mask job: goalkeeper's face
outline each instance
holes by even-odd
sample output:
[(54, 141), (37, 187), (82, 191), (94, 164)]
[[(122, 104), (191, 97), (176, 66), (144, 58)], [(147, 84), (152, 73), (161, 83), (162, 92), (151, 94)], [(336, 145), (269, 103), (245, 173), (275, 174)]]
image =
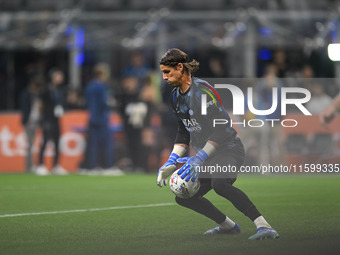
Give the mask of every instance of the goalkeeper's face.
[(160, 65), (160, 68), (163, 74), (163, 78), (166, 82), (172, 86), (177, 87), (178, 87), (182, 85), (183, 67), (181, 63), (178, 66), (174, 67), (164, 65)]

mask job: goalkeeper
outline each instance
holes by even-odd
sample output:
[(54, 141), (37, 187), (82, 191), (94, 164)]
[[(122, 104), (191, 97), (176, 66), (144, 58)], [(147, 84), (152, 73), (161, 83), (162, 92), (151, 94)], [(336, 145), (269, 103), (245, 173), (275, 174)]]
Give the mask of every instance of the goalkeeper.
[[(278, 239), (279, 235), (264, 218), (244, 192), (233, 186), (237, 176), (237, 172), (227, 173), (214, 173), (210, 174), (202, 171), (198, 171), (201, 167), (214, 165), (241, 167), (244, 161), (245, 155), (243, 145), (235, 130), (229, 124), (213, 126), (213, 119), (222, 119), (230, 121), (230, 117), (224, 109), (217, 93), (206, 81), (194, 77), (190, 74), (198, 69), (199, 64), (196, 60), (189, 61), (188, 55), (179, 49), (170, 49), (160, 58), (160, 68), (163, 74), (163, 79), (173, 87), (172, 96), (172, 105), (178, 119), (178, 129), (173, 150), (168, 160), (159, 170), (156, 183), (161, 187), (167, 184), (167, 179), (176, 169), (178, 163), (185, 163), (178, 172), (182, 179), (189, 181), (194, 181), (199, 178), (201, 185), (199, 190), (192, 198), (186, 199), (176, 197), (176, 202), (180, 205), (195, 211), (209, 218), (217, 223), (217, 227), (204, 232), (208, 235), (221, 234), (235, 234), (240, 233), (240, 226), (215, 207), (204, 195), (212, 189), (219, 195), (230, 201), (236, 208), (253, 221), (258, 231), (248, 239)], [(183, 157), (187, 152), (189, 144), (199, 153), (192, 157)], [(206, 114), (201, 114), (201, 99), (203, 95), (207, 98), (205, 105)]]

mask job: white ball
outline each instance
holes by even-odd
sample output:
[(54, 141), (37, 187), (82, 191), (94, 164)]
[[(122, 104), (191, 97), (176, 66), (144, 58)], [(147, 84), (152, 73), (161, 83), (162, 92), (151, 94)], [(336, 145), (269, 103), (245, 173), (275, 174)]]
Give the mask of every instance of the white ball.
[(198, 191), (200, 187), (200, 182), (197, 177), (196, 182), (194, 182), (190, 180), (188, 182), (184, 180), (178, 175), (177, 176), (178, 170), (177, 170), (171, 175), (170, 180), (170, 188), (173, 193), (178, 197), (185, 199), (189, 198), (195, 195)]

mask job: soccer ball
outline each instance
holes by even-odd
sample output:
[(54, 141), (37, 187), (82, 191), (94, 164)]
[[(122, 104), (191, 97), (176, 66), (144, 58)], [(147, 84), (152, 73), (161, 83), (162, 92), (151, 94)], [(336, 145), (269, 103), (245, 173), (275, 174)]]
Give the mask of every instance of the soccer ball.
[(178, 197), (185, 199), (189, 198), (195, 195), (199, 189), (200, 187), (200, 182), (197, 177), (196, 182), (194, 182), (190, 180), (188, 182), (182, 179), (181, 178), (178, 174), (178, 170), (177, 170), (171, 175), (170, 180), (170, 188), (173, 193)]

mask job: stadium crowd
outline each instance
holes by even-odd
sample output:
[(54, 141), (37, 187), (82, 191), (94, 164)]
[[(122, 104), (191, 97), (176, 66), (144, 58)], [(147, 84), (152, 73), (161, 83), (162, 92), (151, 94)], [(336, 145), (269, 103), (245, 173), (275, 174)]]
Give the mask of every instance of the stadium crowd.
[[(113, 74), (107, 81), (108, 88), (107, 103), (110, 112), (115, 112), (120, 116), (123, 127), (122, 132), (115, 132), (112, 137), (114, 144), (112, 156), (115, 160), (115, 166), (126, 171), (153, 172), (158, 169), (171, 148), (176, 122), (172, 113), (168, 95), (171, 93), (171, 87), (161, 81), (159, 69), (152, 57), (142, 51), (130, 53), (129, 61), (119, 71), (111, 70)], [(312, 92), (312, 98), (306, 106), (308, 110), (314, 114), (328, 105), (337, 92), (336, 84), (318, 82), (323, 80), (313, 78), (334, 76), (333, 71), (328, 68), (320, 68), (318, 60), (304, 59), (298, 53), (281, 50), (273, 50), (271, 60), (258, 60), (257, 77), (257, 82), (253, 85), (256, 95), (254, 104), (260, 109), (267, 109), (272, 104), (272, 95), (271, 90), (272, 86), (281, 87), (297, 86), (306, 88)], [(239, 130), (245, 138), (248, 163), (259, 163), (253, 160), (275, 164), (282, 163), (285, 150), (279, 127), (270, 129), (270, 139), (262, 139), (265, 128), (258, 131), (249, 129)], [(200, 62), (200, 70), (193, 75), (198, 77), (219, 78), (231, 78), (226, 54), (212, 50), (201, 50), (192, 55)], [(67, 78), (59, 89), (62, 95), (63, 107), (65, 111), (82, 110), (88, 110), (85, 90), (93, 76), (84, 71), (82, 84), (80, 88), (75, 89), (67, 84)], [(46, 86), (49, 82), (45, 73), (49, 71), (41, 60), (28, 63), (23, 71), (23, 76), (27, 79), (18, 81), (22, 90), (29, 86), (30, 82), (39, 78), (41, 83)], [(224, 105), (229, 112), (232, 105), (232, 98), (228, 97), (224, 101)], [(78, 169), (88, 169), (87, 161), (83, 161)], [(281, 118), (280, 111), (276, 111), (271, 118)], [(24, 102), (19, 102), (14, 108), (24, 107)], [(262, 150), (255, 150), (262, 143), (262, 148), (267, 148)], [(246, 112), (246, 118), (255, 117)], [(293, 107), (290, 112), (297, 111)], [(17, 94), (23, 94), (20, 90)]]

